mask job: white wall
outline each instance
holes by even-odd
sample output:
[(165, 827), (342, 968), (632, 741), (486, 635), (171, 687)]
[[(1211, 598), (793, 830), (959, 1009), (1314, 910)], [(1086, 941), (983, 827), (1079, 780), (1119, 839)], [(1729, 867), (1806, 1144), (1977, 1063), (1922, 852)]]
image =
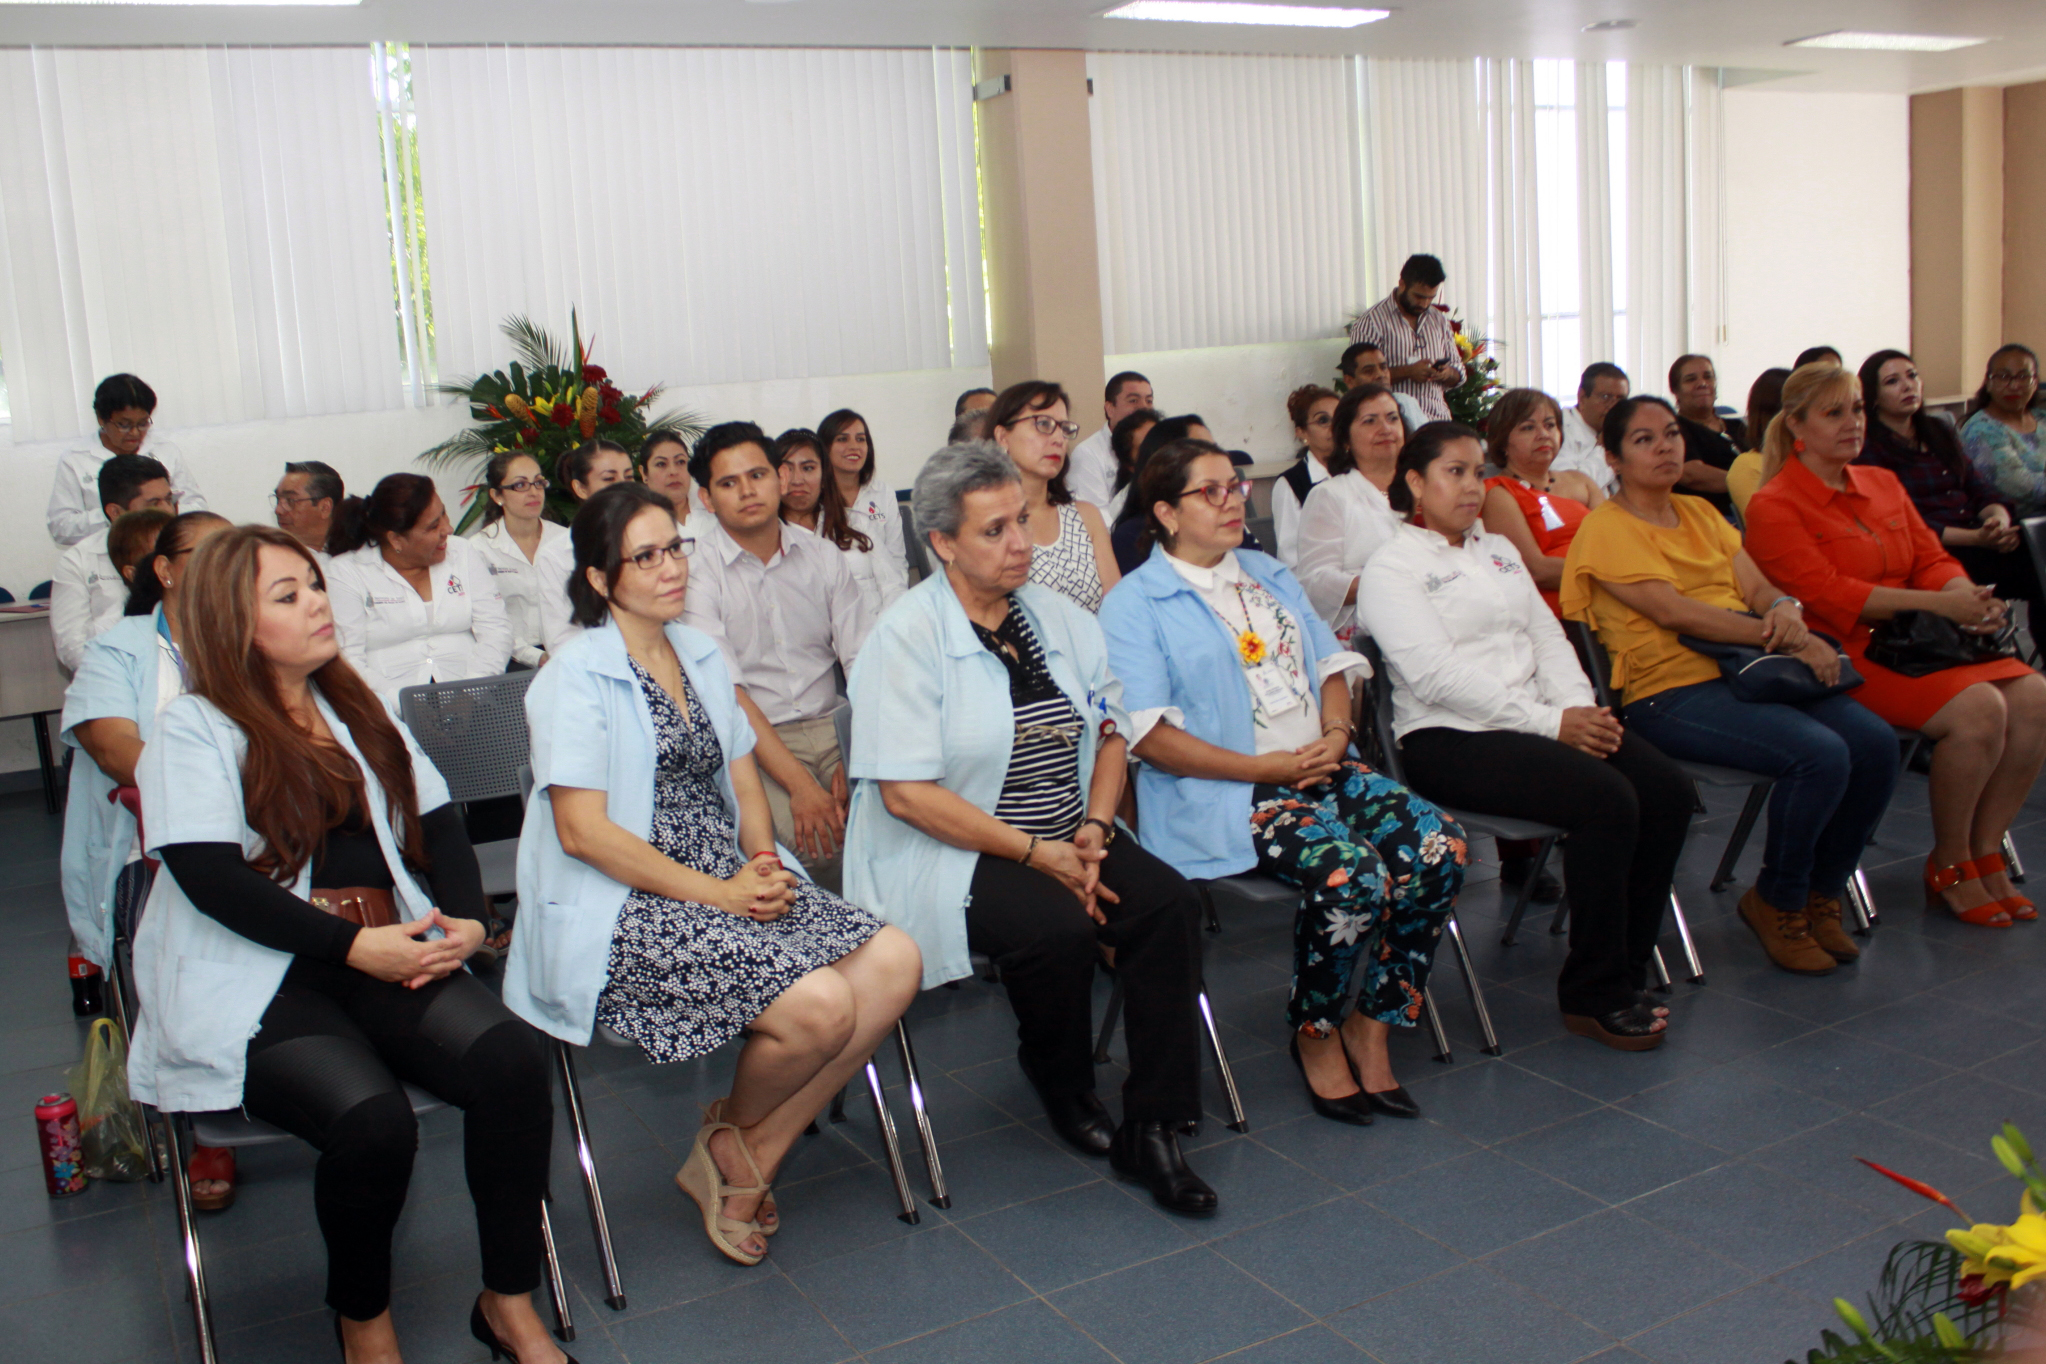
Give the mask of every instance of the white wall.
[[(1788, 365), (1808, 345), (1827, 344), (1839, 349), (1851, 369), (1875, 349), (1910, 345), (1909, 125), (1906, 95), (1772, 92), (1734, 88), (1724, 93), (1724, 291), (1727, 334), (1714, 350), (1722, 403), (1744, 407), (1748, 385), (1763, 368)], [(1640, 385), (1660, 388), (1661, 375)]]
[[(1245, 450), (1261, 462), (1290, 458), (1298, 450), (1284, 403), (1289, 392), (1309, 382), (1331, 387), (1339, 358), (1348, 343), (1344, 336), (1311, 341), (1105, 356), (1107, 372), (1137, 371), (1151, 380), (1157, 405), (1167, 416), (1198, 412), (1224, 448)], [(1089, 401), (1075, 393), (1076, 404)], [(1087, 415), (1098, 422), (1098, 411)]]

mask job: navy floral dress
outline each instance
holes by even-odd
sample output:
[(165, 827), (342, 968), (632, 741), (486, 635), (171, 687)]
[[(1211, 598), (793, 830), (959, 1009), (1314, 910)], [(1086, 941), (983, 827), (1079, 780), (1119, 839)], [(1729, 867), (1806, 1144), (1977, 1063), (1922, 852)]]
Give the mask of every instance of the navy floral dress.
[[(842, 958), (877, 933), (882, 923), (870, 913), (798, 877), (796, 906), (782, 918), (765, 924), (711, 907), (634, 889), (623, 907), (612, 939), (607, 982), (598, 1002), (598, 1022), (635, 1043), (655, 1062), (678, 1062), (705, 1054), (727, 1043), (801, 977)], [(656, 805), (649, 842), (669, 858), (705, 875), (729, 880), (744, 864), (735, 847), (735, 827), (718, 785), (726, 762), (715, 731), (684, 675), (687, 714), (635, 660), (631, 665), (651, 709), (657, 744)]]

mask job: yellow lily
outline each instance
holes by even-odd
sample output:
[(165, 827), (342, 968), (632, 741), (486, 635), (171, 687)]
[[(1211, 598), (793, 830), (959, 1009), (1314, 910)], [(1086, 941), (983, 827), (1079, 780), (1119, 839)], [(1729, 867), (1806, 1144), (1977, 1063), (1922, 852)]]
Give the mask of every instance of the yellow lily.
[(532, 409), (543, 417), (551, 415), (554, 404), (552, 400), (544, 397), (535, 397), (531, 403)]
[(1952, 1230), (1947, 1233), (1948, 1242), (1964, 1255), (1963, 1276), (1979, 1276), (1985, 1284), (2006, 1283), (2012, 1290), (2046, 1277), (2046, 1213), (2042, 1213), (2029, 1189), (2022, 1195), (2020, 1215), (2012, 1225), (1978, 1224), (1965, 1231)]

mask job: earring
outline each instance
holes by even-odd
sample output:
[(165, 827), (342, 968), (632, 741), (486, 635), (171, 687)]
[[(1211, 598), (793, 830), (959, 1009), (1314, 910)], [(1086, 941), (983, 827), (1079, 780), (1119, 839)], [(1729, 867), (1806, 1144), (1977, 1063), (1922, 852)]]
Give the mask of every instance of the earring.
[(1805, 443), (1800, 437), (1793, 440), (1793, 451), (1800, 454), (1804, 452), (1806, 448)]

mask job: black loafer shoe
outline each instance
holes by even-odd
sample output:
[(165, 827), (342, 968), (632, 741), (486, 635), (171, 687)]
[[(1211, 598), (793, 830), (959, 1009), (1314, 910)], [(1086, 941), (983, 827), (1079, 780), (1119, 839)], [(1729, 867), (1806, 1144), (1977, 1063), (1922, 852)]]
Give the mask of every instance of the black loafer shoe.
[(1403, 1087), (1396, 1087), (1388, 1091), (1378, 1092), (1366, 1092), (1365, 1096), (1374, 1112), (1390, 1117), (1408, 1119), (1418, 1119), (1421, 1115), (1418, 1105)]
[[(1508, 858), (1501, 861), (1500, 879), (1503, 884), (1517, 889), (1525, 883), (1533, 870), (1533, 858)], [(1543, 903), (1553, 903), (1559, 900), (1562, 894), (1561, 884), (1546, 869), (1535, 880), (1529, 894), (1530, 900)]]
[(1019, 1048), (1018, 1057), (1019, 1065), (1036, 1090), (1052, 1128), (1059, 1136), (1084, 1155), (1097, 1158), (1110, 1154), (1115, 1128), (1113, 1121), (1097, 1094), (1091, 1090), (1068, 1094), (1049, 1091), (1041, 1084), (1025, 1052)]
[(1173, 1212), (1191, 1216), (1213, 1215), (1219, 1203), (1216, 1193), (1189, 1169), (1177, 1143), (1177, 1124), (1157, 1122), (1126, 1122), (1115, 1130), (1110, 1158), (1113, 1169), (1121, 1178), (1146, 1185), (1157, 1204)]

